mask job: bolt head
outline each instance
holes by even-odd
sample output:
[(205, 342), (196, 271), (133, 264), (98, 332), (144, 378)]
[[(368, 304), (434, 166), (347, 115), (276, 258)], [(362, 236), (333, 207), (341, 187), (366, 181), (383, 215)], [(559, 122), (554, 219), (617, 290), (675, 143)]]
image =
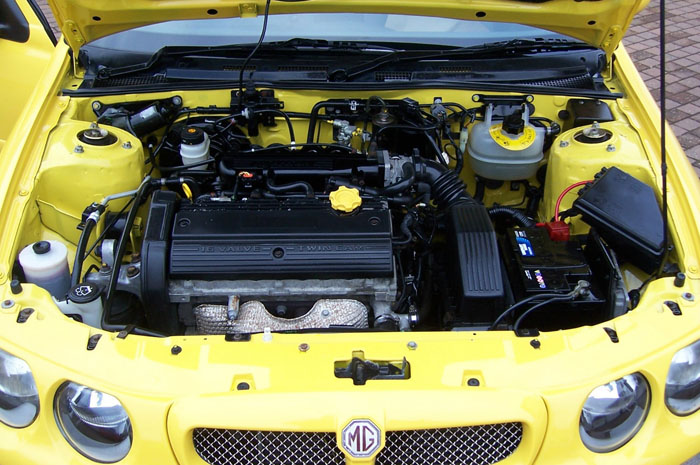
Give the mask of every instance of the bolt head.
[(81, 145), (76, 145), (74, 149), (74, 152), (77, 153), (84, 153), (84, 147)]
[(130, 141), (127, 141), (123, 143), (122, 146), (124, 149), (128, 149), (127, 150), (132, 148), (132, 145)]
[(305, 343), (301, 343), (298, 348), (300, 352), (306, 352), (308, 351), (310, 347), (309, 344)]
[(417, 348), (417, 343), (413, 341), (411, 341), (407, 343), (407, 346), (409, 350), (416, 350)]
[(4, 309), (8, 309), (13, 307), (15, 303), (14, 301), (10, 299), (7, 299), (2, 302), (1, 307)]
[(689, 292), (686, 292), (682, 294), (682, 298), (687, 301), (691, 302), (694, 301), (694, 296), (693, 294)]
[(567, 147), (569, 146), (569, 142), (565, 140), (562, 140), (559, 145), (561, 146), (559, 147), (565, 148), (563, 147)]
[(606, 151), (610, 152), (614, 152), (616, 149), (615, 145), (611, 144), (610, 144), (606, 146)]
[(96, 101), (92, 103), (92, 106), (93, 110), (100, 110), (102, 106), (102, 104), (100, 102)]
[(182, 352), (182, 348), (180, 346), (176, 345), (175, 345), (171, 347), (171, 352), (173, 355), (177, 355)]

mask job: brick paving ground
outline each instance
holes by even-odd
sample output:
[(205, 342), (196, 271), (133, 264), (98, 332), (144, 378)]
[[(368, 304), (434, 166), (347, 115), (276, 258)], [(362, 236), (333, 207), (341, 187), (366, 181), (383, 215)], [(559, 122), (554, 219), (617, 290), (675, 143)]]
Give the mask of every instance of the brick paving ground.
[[(666, 0), (666, 100), (667, 118), (696, 171), (700, 177), (700, 38), (695, 33), (700, 27), (700, 0)], [(652, 0), (647, 8), (635, 17), (631, 26), (623, 41), (637, 68), (657, 101), (659, 96), (659, 0)]]

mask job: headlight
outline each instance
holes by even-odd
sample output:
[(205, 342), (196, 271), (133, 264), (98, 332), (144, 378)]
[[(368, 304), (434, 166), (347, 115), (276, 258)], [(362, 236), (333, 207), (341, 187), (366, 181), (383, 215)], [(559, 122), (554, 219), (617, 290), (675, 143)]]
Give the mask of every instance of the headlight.
[(670, 411), (677, 415), (684, 416), (696, 412), (700, 407), (700, 340), (693, 344), (678, 351), (672, 359), (667, 377), (665, 391), (665, 402)]
[(55, 413), (58, 426), (68, 441), (78, 452), (95, 461), (106, 463), (112, 463), (120, 460), (126, 456), (130, 449), (132, 441), (132, 432), (131, 423), (127, 413), (119, 401), (113, 396), (73, 382), (66, 382), (57, 391), (55, 398)]
[(21, 428), (30, 425), (37, 416), (39, 409), (39, 401), (37, 388), (31, 370), (26, 362), (0, 349), (0, 421), (12, 427)]
[(590, 393), (583, 407), (580, 419), (580, 436), (586, 447), (595, 452), (609, 452), (619, 448), (629, 441), (640, 429), (646, 417), (650, 403), (650, 389), (647, 381), (641, 374), (635, 373), (621, 378), (596, 388)]

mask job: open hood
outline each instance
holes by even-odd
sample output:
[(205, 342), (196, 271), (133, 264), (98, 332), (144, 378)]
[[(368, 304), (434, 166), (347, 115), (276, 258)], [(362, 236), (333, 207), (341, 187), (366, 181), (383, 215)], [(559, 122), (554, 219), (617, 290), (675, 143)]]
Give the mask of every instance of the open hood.
[[(649, 0), (272, 0), (270, 14), (301, 12), (313, 13), (340, 12), (395, 13), (517, 23), (542, 28), (573, 37), (604, 50), (609, 57), (621, 40), (634, 16), (648, 4)], [(173, 20), (255, 16), (264, 12), (265, 0), (230, 0), (226, 2), (215, 0), (49, 0), (50, 5), (69, 45), (75, 52), (83, 45), (110, 34), (150, 24)]]

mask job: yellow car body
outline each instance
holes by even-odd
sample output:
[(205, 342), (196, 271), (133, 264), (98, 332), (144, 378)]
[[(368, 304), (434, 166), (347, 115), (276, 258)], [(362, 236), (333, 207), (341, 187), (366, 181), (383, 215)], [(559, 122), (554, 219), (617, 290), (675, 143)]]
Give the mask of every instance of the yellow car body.
[[(319, 334), (253, 334), (248, 342), (227, 340), (224, 336), (180, 335), (157, 338), (130, 334), (125, 337), (66, 318), (43, 289), (26, 283), (19, 294), (9, 288), (16, 251), (36, 240), (61, 238), (75, 245), (80, 232), (74, 229), (83, 207), (104, 194), (88, 190), (97, 184), (112, 192), (132, 186), (144, 175), (145, 148), (128, 132), (115, 130), (120, 143), (89, 153), (76, 165), (73, 129), (89, 127), (92, 97), (65, 96), (61, 90), (78, 86), (83, 70), (72, 60), (82, 44), (111, 33), (158, 21), (207, 17), (207, 9), (216, 8), (219, 15), (261, 14), (265, 2), (132, 1), (126, 2), (49, 1), (65, 34), (55, 47), (42, 38), (41, 26), (32, 21), (30, 42), (23, 44), (0, 43), (5, 69), (1, 93), (11, 110), (0, 114), (0, 219), (0, 279), (0, 348), (30, 365), (39, 395), (39, 416), (26, 428), (13, 428), (0, 423), (0, 462), (4, 464), (95, 464), (72, 447), (57, 426), (54, 409), (56, 389), (69, 380), (116, 396), (127, 411), (133, 428), (133, 445), (121, 464), (204, 464), (192, 445), (196, 428), (303, 433), (329, 433), (347, 464), (373, 464), (396, 432), (514, 423), (523, 425), (519, 446), (499, 462), (504, 465), (645, 464), (680, 464), (700, 451), (700, 412), (681, 417), (670, 412), (664, 401), (665, 380), (673, 354), (700, 339), (700, 182), (672, 133), (667, 131), (669, 229), (677, 263), (688, 279), (678, 288), (670, 276), (651, 281), (635, 310), (600, 324), (521, 337), (509, 331), (446, 331)], [(611, 103), (623, 151), (592, 151), (574, 142), (572, 131), (562, 133), (549, 153), (550, 169), (540, 220), (552, 217), (557, 194), (572, 183), (592, 176), (611, 161), (661, 191), (660, 112), (619, 39), (645, 2), (531, 2), (334, 1), (316, 0), (305, 2), (272, 2), (277, 12), (302, 8), (311, 11), (389, 11), (466, 18), (483, 9), (492, 20), (520, 22), (557, 30), (598, 45), (609, 54), (605, 83), (624, 95)], [(584, 402), (594, 388), (637, 371), (645, 377), (651, 389), (651, 403), (643, 427), (623, 447), (608, 453), (591, 452), (580, 440), (579, 419)], [(358, 354), (367, 359), (411, 363), (411, 379), (371, 380), (360, 386), (335, 376), (333, 366)], [(354, 458), (343, 446), (343, 429), (354, 420), (370, 420), (379, 430), (379, 447), (368, 457)], [(190, 105), (228, 104), (228, 89), (102, 96), (101, 103), (180, 96)], [(374, 92), (280, 90), (276, 93), (289, 111), (308, 109), (320, 98), (370, 97)], [(430, 102), (435, 90), (385, 90), (382, 97)], [(558, 95), (536, 95), (540, 111), (551, 115), (564, 108), (566, 100)], [(446, 101), (470, 101), (473, 91), (440, 89)], [(261, 131), (267, 143), (283, 142), (286, 135), (274, 129)], [(313, 455), (306, 461), (268, 462), (323, 465), (327, 457)], [(682, 314), (675, 316), (665, 301), (677, 302)], [(604, 328), (614, 329), (620, 342), (613, 342)], [(23, 323), (19, 317), (26, 308), (34, 310)], [(585, 231), (588, 227), (574, 219), (574, 230)], [(25, 17), (32, 18), (32, 10), (20, 2)], [(299, 133), (305, 130), (304, 122), (294, 121)], [(100, 336), (92, 350), (87, 347), (96, 335)]]

